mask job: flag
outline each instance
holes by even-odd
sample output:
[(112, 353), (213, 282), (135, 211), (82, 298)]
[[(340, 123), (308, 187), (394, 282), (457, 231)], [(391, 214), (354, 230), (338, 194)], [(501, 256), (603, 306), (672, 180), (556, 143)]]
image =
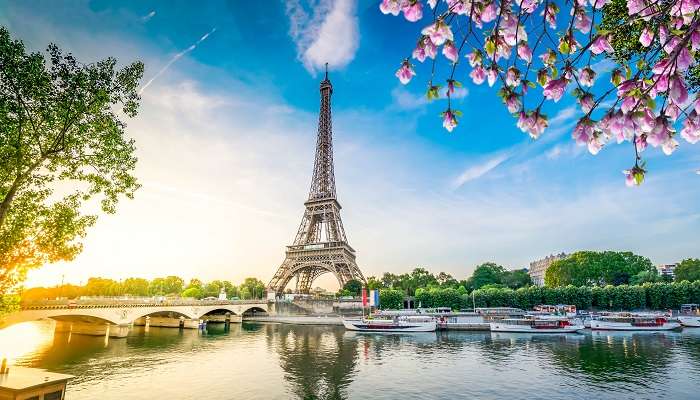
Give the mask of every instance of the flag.
[(370, 290), (369, 303), (369, 305), (373, 307), (379, 307), (379, 290)]
[(362, 289), (362, 301), (363, 307), (367, 306), (368, 301), (367, 294), (367, 290), (364, 286)]

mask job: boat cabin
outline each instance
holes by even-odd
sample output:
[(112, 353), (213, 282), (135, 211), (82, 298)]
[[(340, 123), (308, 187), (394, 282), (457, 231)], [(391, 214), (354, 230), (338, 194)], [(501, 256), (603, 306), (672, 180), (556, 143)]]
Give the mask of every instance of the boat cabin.
[(680, 308), (680, 314), (685, 315), (700, 315), (700, 308), (698, 304), (682, 304)]
[(599, 320), (607, 322), (626, 323), (632, 325), (632, 326), (647, 327), (663, 326), (668, 321), (665, 317), (661, 316), (651, 316), (629, 315), (609, 315), (605, 316), (601, 316)]

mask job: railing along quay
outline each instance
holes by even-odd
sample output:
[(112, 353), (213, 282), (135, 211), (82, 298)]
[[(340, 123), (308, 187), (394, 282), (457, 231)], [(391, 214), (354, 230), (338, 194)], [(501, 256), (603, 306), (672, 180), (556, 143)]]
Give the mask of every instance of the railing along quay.
[(132, 308), (143, 307), (159, 307), (182, 306), (201, 306), (224, 305), (251, 304), (258, 304), (267, 302), (263, 299), (253, 300), (159, 300), (145, 301), (142, 299), (118, 299), (113, 299), (68, 300), (53, 300), (24, 302), (20, 305), (22, 310), (39, 310), (62, 309), (81, 309), (104, 308), (121, 308), (128, 307)]

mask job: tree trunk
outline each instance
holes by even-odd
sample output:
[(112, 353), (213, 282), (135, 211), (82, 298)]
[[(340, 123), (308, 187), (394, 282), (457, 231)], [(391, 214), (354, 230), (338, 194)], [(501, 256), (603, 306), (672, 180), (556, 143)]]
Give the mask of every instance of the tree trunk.
[(0, 205), (0, 228), (2, 228), (11, 204), (19, 188), (21, 181), (21, 176), (18, 176), (13, 183), (5, 197)]

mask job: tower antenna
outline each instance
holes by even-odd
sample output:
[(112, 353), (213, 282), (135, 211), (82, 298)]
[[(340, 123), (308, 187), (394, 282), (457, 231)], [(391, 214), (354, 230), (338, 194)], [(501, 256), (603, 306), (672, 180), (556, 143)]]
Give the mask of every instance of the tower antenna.
[(325, 66), (325, 79), (328, 80), (328, 64), (326, 61)]

